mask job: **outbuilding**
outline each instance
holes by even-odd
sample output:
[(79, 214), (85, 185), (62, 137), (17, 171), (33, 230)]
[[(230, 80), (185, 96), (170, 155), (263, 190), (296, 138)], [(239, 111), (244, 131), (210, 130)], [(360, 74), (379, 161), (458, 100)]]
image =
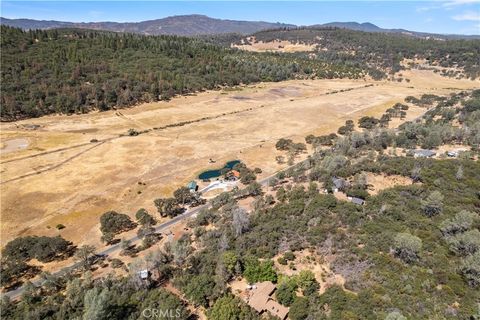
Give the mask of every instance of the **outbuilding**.
[(197, 183), (195, 182), (197, 181), (191, 181), (187, 184), (187, 188), (191, 190), (189, 191), (197, 191), (198, 187)]

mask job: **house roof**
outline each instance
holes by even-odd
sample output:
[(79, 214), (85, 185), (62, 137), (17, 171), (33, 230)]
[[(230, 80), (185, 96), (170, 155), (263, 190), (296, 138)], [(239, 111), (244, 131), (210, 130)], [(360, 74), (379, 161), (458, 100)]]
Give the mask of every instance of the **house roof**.
[(187, 186), (189, 189), (194, 189), (198, 186), (197, 185), (196, 181), (192, 181), (188, 183)]
[(274, 284), (270, 281), (266, 281), (257, 284), (253, 286), (252, 292), (250, 296), (247, 301), (250, 306), (260, 313), (264, 311), (268, 311), (273, 315), (278, 317), (281, 319), (285, 319), (288, 313), (289, 308), (283, 306), (276, 301), (271, 298), (272, 293), (274, 292), (276, 288)]
[(270, 298), (270, 295), (275, 291), (275, 286), (272, 282), (266, 281), (255, 285), (253, 291), (252, 289), (252, 294), (249, 299), (249, 305), (259, 312), (263, 311), (267, 302)]
[(345, 180), (341, 178), (334, 178), (336, 177), (332, 178), (332, 181), (336, 188), (341, 188), (345, 186)]
[(276, 316), (283, 320), (284, 319), (285, 319), (289, 311), (289, 308), (286, 307), (271, 299), (268, 301), (267, 301), (265, 310), (269, 311), (272, 315)]
[(236, 170), (232, 170), (231, 172), (233, 175), (234, 176), (237, 178), (241, 177), (240, 176), (240, 172)]

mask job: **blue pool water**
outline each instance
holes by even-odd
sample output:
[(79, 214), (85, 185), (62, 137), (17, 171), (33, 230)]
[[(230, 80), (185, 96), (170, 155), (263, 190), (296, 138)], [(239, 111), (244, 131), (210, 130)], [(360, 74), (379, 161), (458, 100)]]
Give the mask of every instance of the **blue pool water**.
[(231, 169), (237, 164), (241, 162), (240, 160), (234, 160), (227, 162), (224, 167), (220, 168), (221, 169), (210, 170), (203, 172), (199, 175), (199, 179), (202, 179), (200, 180), (215, 178), (221, 176), (223, 169)]

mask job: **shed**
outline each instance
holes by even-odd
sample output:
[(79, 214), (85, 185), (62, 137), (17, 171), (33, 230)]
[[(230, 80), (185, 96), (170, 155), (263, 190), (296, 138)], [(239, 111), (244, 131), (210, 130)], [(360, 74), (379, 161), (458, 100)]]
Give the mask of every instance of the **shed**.
[(196, 191), (198, 186), (197, 185), (196, 181), (192, 181), (187, 184), (187, 188), (191, 190), (192, 191)]
[(148, 270), (146, 269), (139, 271), (138, 274), (141, 279), (144, 280), (148, 279), (150, 274)]
[(334, 191), (336, 192), (345, 188), (347, 183), (346, 182), (343, 178), (332, 177), (332, 181), (335, 190)]
[(350, 199), (352, 203), (359, 205), (363, 205), (365, 202), (366, 201), (360, 198), (354, 197), (353, 197)]

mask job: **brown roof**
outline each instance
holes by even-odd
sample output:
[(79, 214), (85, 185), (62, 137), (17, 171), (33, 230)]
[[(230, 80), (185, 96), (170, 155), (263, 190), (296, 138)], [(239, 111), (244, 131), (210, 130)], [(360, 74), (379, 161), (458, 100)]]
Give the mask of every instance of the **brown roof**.
[(283, 320), (284, 319), (285, 319), (289, 311), (289, 308), (286, 307), (271, 299), (267, 301), (265, 310), (269, 311), (272, 315), (276, 316)]
[(241, 177), (240, 176), (240, 172), (236, 170), (232, 170), (231, 172), (233, 175), (234, 176), (237, 178)]
[(250, 306), (260, 313), (264, 311), (268, 311), (273, 315), (278, 317), (281, 319), (285, 319), (288, 313), (289, 309), (281, 305), (277, 302), (271, 298), (272, 293), (274, 292), (276, 288), (274, 284), (270, 281), (267, 281), (256, 284), (252, 289), (251, 294), (247, 301)]

